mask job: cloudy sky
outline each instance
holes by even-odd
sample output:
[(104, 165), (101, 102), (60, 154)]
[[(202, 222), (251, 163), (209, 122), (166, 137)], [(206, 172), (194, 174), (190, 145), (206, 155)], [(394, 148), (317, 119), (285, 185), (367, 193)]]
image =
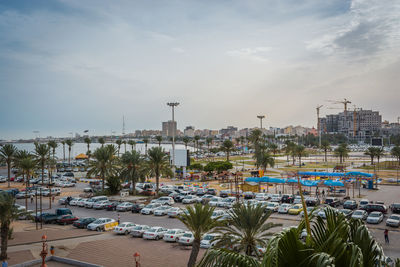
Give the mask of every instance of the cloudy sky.
[[(386, 120), (395, 121), (400, 114), (400, 2), (376, 0), (253, 0), (249, 1), (207, 0), (198, 1), (180, 0), (161, 1), (103, 0), (0, 0), (0, 138), (34, 137), (33, 130), (40, 131), (40, 136), (68, 136), (69, 131), (81, 133), (88, 128), (91, 134), (108, 134), (122, 131), (122, 115), (126, 118), (127, 131), (138, 129), (161, 129), (161, 122), (170, 119), (171, 113), (165, 102), (173, 100), (181, 102), (175, 113), (179, 129), (191, 124), (198, 128), (218, 129), (226, 126), (251, 127), (258, 125), (257, 114), (267, 115), (264, 125), (282, 127), (290, 124), (312, 126), (316, 124), (315, 105), (323, 104), (327, 107), (343, 107), (331, 104), (325, 100), (350, 99), (358, 107), (379, 110)], [(340, 110), (322, 109), (322, 114), (336, 112)]]

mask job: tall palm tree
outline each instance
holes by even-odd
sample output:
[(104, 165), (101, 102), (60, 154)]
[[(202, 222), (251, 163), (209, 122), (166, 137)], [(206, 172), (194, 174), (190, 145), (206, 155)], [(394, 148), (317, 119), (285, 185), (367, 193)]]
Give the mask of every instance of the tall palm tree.
[(117, 151), (118, 158), (120, 154), (120, 149), (122, 142), (122, 140), (118, 139), (117, 141), (116, 139), (117, 149), (118, 153)]
[(400, 165), (400, 146), (397, 146), (393, 147), (391, 151), (391, 155), (395, 157), (395, 159), (396, 157), (398, 162)]
[(159, 147), (161, 146), (162, 138), (163, 140), (162, 136), (157, 136), (155, 137), (158, 143)]
[(325, 162), (327, 162), (327, 152), (331, 150), (331, 148), (330, 144), (328, 140), (323, 140), (321, 143), (321, 148), (324, 152), (325, 158)]
[(268, 145), (269, 150), (273, 153), (274, 158), (275, 157), (279, 150), (278, 147), (278, 145), (274, 143), (272, 143)]
[(147, 155), (147, 149), (149, 141), (149, 140), (146, 136), (143, 140), (143, 142), (145, 145), (145, 155)]
[(198, 203), (193, 206), (188, 206), (185, 212), (177, 218), (193, 233), (194, 239), (191, 254), (187, 266), (191, 267), (195, 266), (197, 258), (200, 248), (200, 242), (204, 234), (212, 230), (221, 223), (211, 217), (215, 209), (207, 204), (205, 205)]
[(137, 150), (133, 148), (136, 146), (136, 142), (134, 140), (130, 140), (129, 139), (128, 144), (131, 145), (131, 151), (135, 150)]
[(162, 174), (172, 176), (172, 172), (170, 167), (169, 158), (167, 154), (165, 152), (161, 147), (153, 147), (148, 150), (147, 159), (148, 157), (147, 164), (147, 169), (150, 174), (155, 176), (156, 178), (156, 192), (158, 196), (159, 190), (159, 179)]
[(188, 136), (184, 136), (182, 139), (182, 140), (185, 145), (185, 149), (187, 150), (188, 143), (190, 142), (190, 138)]
[(8, 175), (8, 187), (10, 187), (11, 168), (14, 160), (15, 155), (17, 151), (17, 147), (11, 144), (4, 144), (0, 149), (0, 161), (4, 161), (7, 165)]
[(98, 143), (102, 144), (101, 145), (101, 147), (104, 147), (105, 141), (106, 140), (102, 137), (98, 138)]
[(369, 147), (364, 153), (364, 154), (369, 156), (371, 160), (371, 165), (375, 164), (374, 163), (374, 159), (376, 155), (376, 148), (374, 147)]
[(126, 148), (127, 142), (128, 141), (124, 140), (122, 142), (124, 146), (124, 153), (126, 153)]
[(92, 155), (94, 160), (90, 162), (90, 169), (88, 173), (89, 177), (93, 175), (98, 176), (102, 179), (102, 190), (104, 191), (105, 180), (117, 174), (117, 167), (115, 163), (116, 159), (115, 156), (117, 152), (116, 147), (110, 143), (109, 145), (101, 147), (96, 149)]
[(67, 143), (63, 140), (62, 142), (61, 140), (61, 144), (63, 145), (63, 162), (65, 162), (65, 144)]
[(231, 141), (227, 139), (228, 140), (225, 140), (222, 144), (220, 148), (221, 148), (221, 150), (225, 152), (227, 157), (227, 162), (229, 162), (229, 157), (230, 153), (232, 150), (234, 146), (232, 142), (233, 141)]
[(262, 135), (263, 135), (261, 130), (259, 129), (254, 129), (254, 131), (253, 129), (248, 137), (248, 140), (254, 145), (252, 146), (256, 146), (262, 139)]
[(36, 164), (31, 155), (26, 151), (21, 153), (20, 157), (18, 157), (17, 165), (18, 167), (21, 171), (25, 181), (25, 187), (26, 185), (25, 192), (25, 205), (28, 210), (28, 193), (29, 181), (34, 172), (35, 169), (37, 165)]
[(265, 212), (266, 206), (261, 204), (255, 205), (248, 204), (235, 204), (232, 209), (233, 210), (228, 211), (229, 218), (224, 226), (218, 227), (215, 232), (219, 234), (216, 245), (218, 247), (227, 247), (234, 246), (236, 251), (245, 253), (247, 255), (259, 255), (257, 246), (266, 247), (267, 243), (267, 238), (273, 234), (268, 231), (273, 228), (282, 225), (267, 222), (272, 212)]
[(335, 155), (339, 157), (340, 161), (340, 163), (343, 163), (345, 158), (349, 157), (348, 156), (349, 150), (347, 146), (347, 144), (343, 143), (344, 144), (340, 144), (339, 147), (334, 150)]
[(198, 155), (198, 146), (200, 138), (200, 137), (201, 136), (198, 135), (194, 136), (194, 143), (196, 151), (196, 155)]
[(48, 146), (51, 148), (53, 156), (53, 159), (55, 159), (55, 151), (58, 146), (57, 142), (53, 140), (52, 140), (48, 142)]
[(71, 150), (73, 145), (73, 141), (71, 139), (67, 139), (66, 142), (66, 143), (68, 147), (68, 163), (70, 167), (71, 154)]
[(132, 182), (133, 194), (135, 194), (135, 186), (136, 182), (140, 179), (140, 175), (143, 173), (144, 161), (144, 160), (138, 151), (132, 151), (131, 152), (127, 152), (123, 154), (121, 158), (121, 162), (122, 168), (120, 173), (121, 177), (127, 179)]
[(275, 163), (275, 159), (269, 153), (265, 151), (256, 151), (256, 152), (253, 157), (255, 159), (256, 167), (258, 168), (262, 168), (264, 171), (265, 172), (267, 167), (270, 166), (270, 167), (274, 167)]
[(299, 159), (299, 166), (301, 169), (301, 161), (302, 157), (306, 156), (307, 154), (307, 153), (304, 146), (300, 145), (297, 145), (296, 148), (295, 152), (297, 156)]
[[(41, 170), (41, 175), (42, 185), (44, 185), (44, 172), (45, 166), (49, 159), (49, 154), (50, 148), (47, 144), (43, 144), (35, 143), (35, 146), (34, 155), (36, 163)], [(42, 214), (42, 194), (40, 194), (40, 211)], [(49, 198), (49, 204), (51, 207), (51, 198)], [(41, 223), (42, 225), (42, 221), (41, 219)]]
[(91, 140), (89, 137), (85, 137), (84, 139), (84, 143), (86, 143), (87, 147), (87, 155), (89, 158), (90, 152), (90, 145), (92, 141)]
[(219, 249), (213, 249), (209, 250), (200, 263), (200, 267), (216, 266), (220, 267), (224, 266), (229, 267), (237, 266), (260, 267), (273, 267), (296, 266), (302, 267), (315, 266), (338, 266), (349, 267), (360, 266), (364, 267), (385, 266), (384, 262), (385, 258), (383, 250), (381, 246), (372, 236), (361, 220), (347, 219), (343, 214), (336, 211), (329, 207), (325, 209), (326, 221), (318, 216), (311, 216), (312, 229), (311, 234), (312, 238), (305, 242), (299, 239), (305, 227), (305, 223), (304, 219), (295, 227), (285, 229), (273, 236), (268, 245), (262, 261), (259, 261), (253, 257), (235, 252)]
[(382, 147), (378, 147), (376, 150), (375, 155), (377, 159), (378, 165), (378, 169), (379, 167), (379, 165), (380, 159), (383, 155), (384, 156), (385, 153), (383, 148)]
[(19, 214), (17, 207), (15, 205), (15, 199), (12, 195), (5, 193), (0, 193), (0, 227), (1, 245), (1, 249), (0, 260), (5, 261), (8, 259), (7, 251), (8, 249), (8, 241), (11, 227), (11, 223), (18, 218)]

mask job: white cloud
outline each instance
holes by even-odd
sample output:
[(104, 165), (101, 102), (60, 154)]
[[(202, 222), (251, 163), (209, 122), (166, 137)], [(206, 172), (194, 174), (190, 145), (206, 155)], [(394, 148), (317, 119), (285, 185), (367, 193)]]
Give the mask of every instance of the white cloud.
[(269, 47), (263, 46), (265, 47), (245, 48), (234, 50), (227, 51), (226, 54), (230, 56), (242, 58), (244, 59), (257, 61), (264, 62), (268, 60), (269, 53), (272, 49), (273, 48)]

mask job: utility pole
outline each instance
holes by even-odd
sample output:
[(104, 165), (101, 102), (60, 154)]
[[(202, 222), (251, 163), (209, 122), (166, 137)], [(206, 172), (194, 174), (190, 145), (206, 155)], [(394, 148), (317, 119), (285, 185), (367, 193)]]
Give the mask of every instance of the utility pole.
[(324, 105), (317, 105), (316, 109), (317, 113), (317, 129), (319, 140), (319, 147), (321, 147), (321, 135), (320, 120), (320, 116), (319, 118), (320, 112), (320, 108), (324, 107), (322, 106)]
[(172, 137), (172, 161), (173, 177), (175, 177), (175, 128), (174, 111), (175, 107), (176, 107), (180, 104), (177, 102), (169, 102), (166, 104), (172, 108), (172, 122), (173, 126)]
[(262, 122), (262, 121), (265, 117), (265, 115), (257, 115), (257, 118), (260, 119), (260, 129), (262, 130), (263, 129)]
[(125, 133), (125, 120), (123, 115), (123, 119), (122, 130), (122, 134), (124, 137)]

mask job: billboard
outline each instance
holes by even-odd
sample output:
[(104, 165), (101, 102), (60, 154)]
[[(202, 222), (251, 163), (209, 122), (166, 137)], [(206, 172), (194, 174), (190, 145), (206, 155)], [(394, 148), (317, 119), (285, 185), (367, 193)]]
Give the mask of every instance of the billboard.
[[(175, 166), (180, 167), (186, 167), (190, 166), (190, 160), (189, 151), (185, 149), (175, 149)], [(172, 165), (172, 156), (173, 152), (172, 149), (168, 152), (170, 152), (171, 158), (170, 156), (171, 162)]]
[(371, 145), (374, 146), (383, 146), (383, 142), (382, 138), (371, 138)]

